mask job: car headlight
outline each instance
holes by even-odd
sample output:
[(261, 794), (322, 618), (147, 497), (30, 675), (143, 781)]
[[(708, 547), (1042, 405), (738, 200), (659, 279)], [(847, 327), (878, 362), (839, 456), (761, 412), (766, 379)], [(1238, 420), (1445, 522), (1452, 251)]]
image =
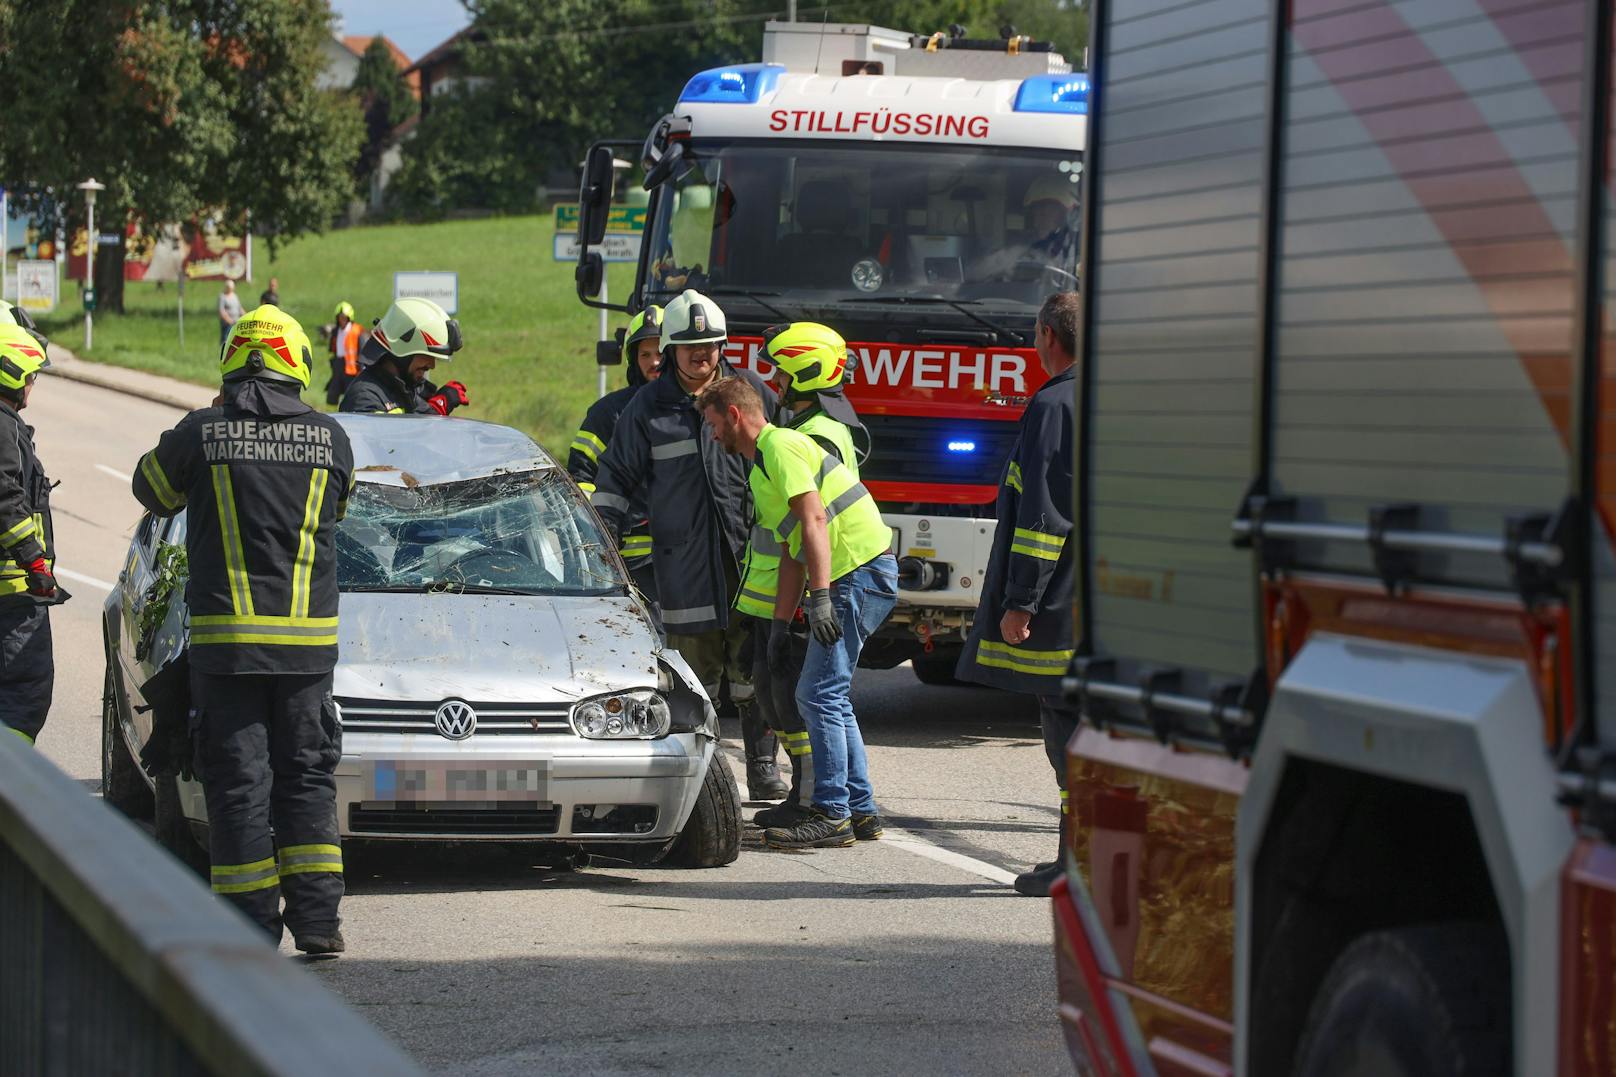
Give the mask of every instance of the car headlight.
[(650, 739), (666, 736), (671, 724), (671, 710), (660, 693), (648, 690), (636, 690), (587, 699), (574, 705), (570, 714), (571, 724), (576, 734), (587, 739)]

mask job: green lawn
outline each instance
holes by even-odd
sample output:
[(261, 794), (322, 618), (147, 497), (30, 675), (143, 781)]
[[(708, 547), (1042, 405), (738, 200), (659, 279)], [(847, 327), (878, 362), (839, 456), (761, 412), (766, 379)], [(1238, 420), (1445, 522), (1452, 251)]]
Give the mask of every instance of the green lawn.
[[(598, 331), (598, 314), (576, 301), (571, 266), (552, 259), (553, 221), (548, 217), (519, 217), (413, 225), (366, 226), (286, 243), (273, 261), (262, 241), (255, 246), (254, 282), (240, 284), (244, 305), (250, 310), (271, 274), (279, 279), (282, 306), (304, 323), (319, 354), (311, 402), (321, 401), (327, 368), (317, 332), (341, 300), (352, 302), (363, 325), (380, 315), (391, 300), (394, 270), (439, 270), (459, 272), (460, 320), (467, 344), (451, 363), (439, 364), (437, 380), (459, 379), (467, 385), (473, 405), (460, 415), (512, 424), (529, 432), (560, 458), (597, 388), (593, 347)], [(84, 357), (107, 363), (138, 368), (202, 384), (217, 383), (219, 283), (205, 282), (186, 286), (185, 347), (178, 345), (176, 285), (127, 284), (125, 314), (96, 316), (93, 350)], [(67, 348), (79, 353), (84, 339), (76, 287), (66, 285), (63, 305), (41, 325)], [(632, 265), (611, 265), (610, 293), (620, 300), (631, 286)], [(609, 389), (622, 385), (622, 367), (608, 369)]]

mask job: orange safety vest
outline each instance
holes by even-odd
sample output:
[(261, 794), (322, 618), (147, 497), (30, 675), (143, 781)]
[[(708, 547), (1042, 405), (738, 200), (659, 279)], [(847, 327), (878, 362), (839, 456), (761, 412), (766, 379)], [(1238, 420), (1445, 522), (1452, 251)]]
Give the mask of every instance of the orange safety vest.
[(361, 330), (356, 322), (350, 321), (345, 329), (338, 330), (338, 334), (334, 339), (333, 352), (344, 359), (344, 372), (349, 378), (359, 375), (359, 354)]

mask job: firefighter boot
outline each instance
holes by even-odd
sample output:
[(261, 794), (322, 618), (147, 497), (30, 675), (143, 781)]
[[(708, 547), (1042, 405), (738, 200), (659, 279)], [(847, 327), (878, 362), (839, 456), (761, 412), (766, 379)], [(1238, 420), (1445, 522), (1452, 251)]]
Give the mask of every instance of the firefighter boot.
[(755, 706), (748, 706), (741, 710), (741, 726), (747, 764), (747, 777), (748, 799), (755, 801), (777, 801), (787, 797), (790, 788), (780, 776), (776, 762), (777, 737), (769, 728)]
[(1063, 859), (1067, 841), (1068, 829), (1068, 816), (1063, 814), (1060, 821), (1058, 854), (1053, 862), (1037, 865), (1028, 871), (1017, 876), (1013, 884), (1016, 891), (1024, 896), (1048, 897), (1055, 881), (1061, 877), (1064, 869)]

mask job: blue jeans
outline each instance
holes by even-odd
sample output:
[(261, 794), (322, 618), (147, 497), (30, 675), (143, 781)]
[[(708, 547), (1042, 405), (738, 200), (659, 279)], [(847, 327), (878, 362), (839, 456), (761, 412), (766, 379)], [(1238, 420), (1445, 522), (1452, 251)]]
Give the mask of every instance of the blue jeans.
[(851, 701), (850, 690), (853, 673), (866, 640), (885, 621), (896, 603), (897, 565), (891, 554), (884, 554), (832, 583), (830, 596), (843, 628), (842, 639), (830, 647), (811, 638), (796, 692), (796, 702), (807, 727), (814, 765), (814, 807), (832, 819), (876, 812), (865, 749)]

